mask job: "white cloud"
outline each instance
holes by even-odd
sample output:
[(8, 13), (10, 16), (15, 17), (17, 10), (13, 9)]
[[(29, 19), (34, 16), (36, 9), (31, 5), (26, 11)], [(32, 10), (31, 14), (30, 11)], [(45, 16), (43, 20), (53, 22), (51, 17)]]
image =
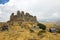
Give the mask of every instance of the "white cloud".
[(60, 18), (60, 17), (59, 13), (53, 13), (51, 17), (56, 18)]
[(0, 16), (2, 14), (1, 10), (0, 12)]
[[(54, 19), (58, 18), (59, 20), (60, 10), (59, 12), (60, 8), (60, 0), (10, 0), (9, 2), (3, 5), (1, 3), (0, 8), (0, 13), (1, 11), (0, 15), (1, 13), (3, 14), (1, 15), (0, 16), (1, 16), (5, 16), (3, 18), (1, 17), (0, 18), (0, 22), (1, 20), (5, 21), (8, 20), (10, 15), (12, 12), (16, 12), (18, 10), (22, 10), (26, 12), (28, 12), (33, 15), (36, 15), (38, 17), (36, 18), (40, 20), (41, 19)], [(3, 20), (4, 18), (5, 20)]]

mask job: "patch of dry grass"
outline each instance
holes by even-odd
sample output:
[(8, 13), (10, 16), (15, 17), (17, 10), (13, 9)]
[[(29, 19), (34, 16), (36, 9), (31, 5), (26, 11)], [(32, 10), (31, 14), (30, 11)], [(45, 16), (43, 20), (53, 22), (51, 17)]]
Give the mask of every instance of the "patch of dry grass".
[[(8, 31), (2, 31), (4, 32), (0, 31), (0, 40), (60, 40), (60, 34), (56, 34), (58, 33), (54, 34), (47, 31), (46, 32), (42, 34), (42, 36), (40, 35), (39, 37), (38, 35), (38, 31), (39, 33), (40, 29), (33, 30), (35, 31), (31, 33), (30, 30), (31, 29), (21, 28), (21, 26), (16, 26), (18, 25), (14, 26), (10, 26)], [(33, 25), (27, 24), (29, 23), (25, 24), (24, 22), (24, 27), (27, 27), (29, 28)], [(51, 25), (52, 24), (47, 25), (49, 24), (45, 25), (49, 28)]]

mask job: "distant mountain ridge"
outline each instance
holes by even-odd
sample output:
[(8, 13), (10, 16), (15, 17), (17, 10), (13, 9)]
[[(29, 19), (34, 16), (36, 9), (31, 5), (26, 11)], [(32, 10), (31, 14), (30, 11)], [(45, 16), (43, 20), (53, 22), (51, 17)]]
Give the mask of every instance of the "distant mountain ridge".
[(42, 19), (37, 21), (41, 22), (55, 22), (60, 21), (60, 19)]

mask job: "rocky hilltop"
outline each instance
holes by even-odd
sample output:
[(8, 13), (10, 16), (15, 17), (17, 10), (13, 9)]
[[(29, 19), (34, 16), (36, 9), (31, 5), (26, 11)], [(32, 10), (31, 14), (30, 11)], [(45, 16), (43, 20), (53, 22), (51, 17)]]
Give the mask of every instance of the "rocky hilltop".
[(26, 12), (25, 14), (24, 11), (21, 11), (20, 13), (19, 9), (16, 14), (16, 15), (13, 13), (11, 14), (9, 22), (8, 20), (7, 23), (10, 27), (11, 24), (12, 27), (13, 25), (15, 29), (15, 26), (20, 26), (24, 28), (24, 27), (27, 28), (27, 29), (37, 25), (38, 21), (37, 22), (37, 17), (35, 16), (33, 16)]

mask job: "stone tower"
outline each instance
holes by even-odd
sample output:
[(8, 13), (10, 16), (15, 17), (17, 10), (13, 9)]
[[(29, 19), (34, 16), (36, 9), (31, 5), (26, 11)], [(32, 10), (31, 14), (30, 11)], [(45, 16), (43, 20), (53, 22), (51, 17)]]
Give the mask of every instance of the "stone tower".
[(20, 16), (20, 11), (17, 11), (17, 16)]
[(14, 18), (14, 13), (12, 13), (10, 17), (11, 22)]

